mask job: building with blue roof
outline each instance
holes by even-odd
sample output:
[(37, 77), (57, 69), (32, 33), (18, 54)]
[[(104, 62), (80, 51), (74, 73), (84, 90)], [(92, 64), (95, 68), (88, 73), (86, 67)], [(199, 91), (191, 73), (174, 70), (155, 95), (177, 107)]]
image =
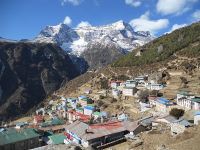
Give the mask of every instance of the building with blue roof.
[(172, 102), (167, 99), (162, 97), (158, 97), (156, 101), (156, 110), (160, 112), (167, 113), (169, 110), (170, 106), (174, 105), (173, 104)]
[(95, 107), (93, 106), (85, 106), (84, 109), (84, 115), (93, 115), (91, 114), (95, 111)]
[(171, 102), (167, 99), (162, 97), (158, 97), (157, 99), (157, 103), (158, 102), (165, 105), (169, 105), (169, 102)]
[(194, 113), (194, 124), (197, 125), (200, 123), (200, 111), (198, 111)]
[(78, 97), (79, 100), (84, 99), (88, 98), (86, 97), (88, 96), (82, 95)]

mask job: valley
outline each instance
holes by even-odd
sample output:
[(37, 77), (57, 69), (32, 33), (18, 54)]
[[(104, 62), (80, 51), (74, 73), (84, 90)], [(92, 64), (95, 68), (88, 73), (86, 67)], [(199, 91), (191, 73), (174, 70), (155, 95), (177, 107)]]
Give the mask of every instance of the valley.
[(39, 150), (52, 149), (79, 149), (86, 150), (90, 149), (125, 150), (133, 149), (140, 150), (146, 149), (159, 150), (176, 150), (181, 149), (186, 150), (190, 149), (195, 150), (199, 149), (200, 97), (200, 21), (158, 37), (151, 35), (149, 31), (135, 31), (130, 24), (121, 20), (110, 24), (99, 26), (86, 25), (73, 28), (63, 23), (53, 26), (46, 26), (34, 39), (12, 40), (0, 37), (0, 149), (19, 149), (23, 146), (27, 149)]

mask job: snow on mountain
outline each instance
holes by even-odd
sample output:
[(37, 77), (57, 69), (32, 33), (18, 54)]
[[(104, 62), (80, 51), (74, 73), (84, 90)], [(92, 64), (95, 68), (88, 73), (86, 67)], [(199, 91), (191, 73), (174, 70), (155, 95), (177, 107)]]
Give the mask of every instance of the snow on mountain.
[(154, 37), (150, 35), (150, 33), (149, 32), (141, 31), (135, 32), (133, 28), (127, 23), (126, 23), (121, 20), (120, 21), (110, 24), (102, 26), (84, 26), (78, 27), (74, 29), (71, 28), (65, 24), (61, 24), (54, 26), (48, 26), (43, 29), (40, 33), (33, 41), (33, 42), (37, 42), (54, 43), (58, 44), (59, 46), (70, 54), (75, 55), (79, 57), (84, 51), (93, 46), (99, 44), (106, 47), (113, 47), (113, 46), (119, 49), (120, 50), (128, 52), (131, 51), (137, 47), (145, 44), (154, 39)]

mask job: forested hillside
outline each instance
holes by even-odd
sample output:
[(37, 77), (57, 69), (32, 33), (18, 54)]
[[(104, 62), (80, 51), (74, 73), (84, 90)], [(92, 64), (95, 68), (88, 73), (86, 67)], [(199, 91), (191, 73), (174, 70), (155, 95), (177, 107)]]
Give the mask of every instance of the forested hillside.
[[(140, 66), (157, 62), (160, 62), (171, 58), (177, 54), (181, 56), (194, 57), (200, 56), (200, 22), (198, 22), (186, 27), (180, 29), (173, 32), (169, 34), (167, 34), (149, 43), (127, 55), (122, 57), (116, 61), (112, 64), (112, 67), (125, 67), (136, 66)], [(140, 52), (142, 54), (140, 56), (136, 55), (137, 52)]]

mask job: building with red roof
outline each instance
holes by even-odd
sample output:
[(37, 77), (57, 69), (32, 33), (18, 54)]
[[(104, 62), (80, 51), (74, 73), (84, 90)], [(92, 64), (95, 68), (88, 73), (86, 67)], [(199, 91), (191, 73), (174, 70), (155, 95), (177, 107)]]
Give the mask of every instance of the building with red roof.
[(41, 115), (35, 115), (34, 118), (33, 123), (36, 125), (43, 122), (44, 121), (44, 117)]
[(108, 147), (112, 144), (115, 144), (124, 140), (125, 140), (125, 135), (130, 133), (134, 135), (135, 135), (145, 130), (146, 130), (146, 128), (138, 123), (139, 122), (123, 121), (111, 121), (103, 123), (89, 125), (80, 121), (76, 121), (71, 124), (66, 126), (65, 128), (66, 132), (65, 134), (69, 142), (73, 142), (77, 144), (79, 144), (85, 147), (91, 146), (95, 149), (99, 149), (103, 148)]

